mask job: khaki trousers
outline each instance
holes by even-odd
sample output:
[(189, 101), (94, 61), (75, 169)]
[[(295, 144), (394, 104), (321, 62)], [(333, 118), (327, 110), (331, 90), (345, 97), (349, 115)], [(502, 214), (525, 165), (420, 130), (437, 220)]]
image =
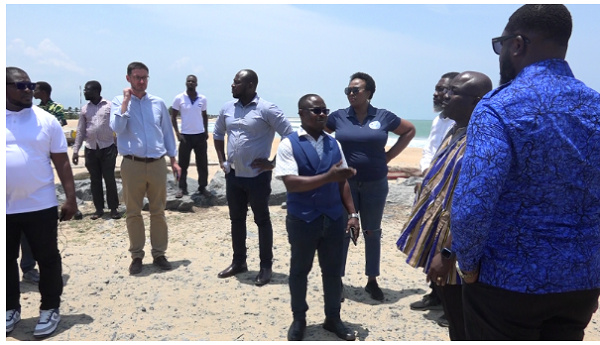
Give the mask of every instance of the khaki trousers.
[(141, 213), (143, 205), (144, 195), (149, 199), (151, 252), (153, 258), (165, 255), (168, 243), (168, 229), (164, 210), (166, 206), (166, 182), (167, 166), (164, 158), (149, 163), (123, 158), (121, 165), (121, 173), (123, 189), (123, 197), (126, 208), (126, 221), (130, 242), (129, 250), (133, 259), (144, 257), (145, 233), (144, 221)]

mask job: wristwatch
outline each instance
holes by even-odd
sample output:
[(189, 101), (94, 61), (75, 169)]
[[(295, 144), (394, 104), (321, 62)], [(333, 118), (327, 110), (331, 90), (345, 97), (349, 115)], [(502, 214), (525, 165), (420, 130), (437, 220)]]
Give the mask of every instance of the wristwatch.
[(440, 252), (443, 259), (448, 260), (454, 259), (455, 257), (455, 253), (450, 249), (445, 247), (443, 248), (442, 248), (441, 252)]
[(469, 273), (465, 273), (460, 269), (458, 261), (456, 261), (456, 268), (457, 272), (462, 280), (464, 281), (468, 279), (471, 279), (477, 276), (479, 272), (478, 271), (477, 269), (476, 271)]
[(359, 219), (357, 218), (359, 218), (359, 214), (357, 213), (351, 213), (348, 215), (348, 219), (355, 218)]

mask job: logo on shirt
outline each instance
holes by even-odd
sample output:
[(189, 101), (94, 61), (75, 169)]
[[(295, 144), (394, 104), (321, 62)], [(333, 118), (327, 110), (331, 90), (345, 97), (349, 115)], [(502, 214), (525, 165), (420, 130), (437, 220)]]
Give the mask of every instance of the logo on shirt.
[(369, 126), (370, 128), (376, 130), (381, 128), (381, 123), (378, 121), (374, 121), (369, 124)]

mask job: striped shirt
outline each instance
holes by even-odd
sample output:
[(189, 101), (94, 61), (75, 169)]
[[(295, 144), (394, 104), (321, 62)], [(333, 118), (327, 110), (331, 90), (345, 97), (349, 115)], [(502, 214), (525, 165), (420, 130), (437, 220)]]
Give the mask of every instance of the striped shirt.
[[(442, 142), (432, 161), (430, 168), (419, 190), (409, 220), (405, 225), (397, 242), (398, 249), (407, 254), (407, 263), (414, 267), (423, 267), (428, 274), (433, 257), (440, 252), (450, 232), (450, 221), (451, 204), (454, 191), (458, 178), (466, 145), (466, 127), (457, 129), (453, 128), (449, 131), (455, 136), (449, 134)], [(460, 279), (453, 265), (448, 276), (447, 284), (460, 284)]]
[(90, 101), (82, 107), (78, 123), (75, 142), (73, 148), (74, 152), (78, 152), (84, 140), (87, 148), (92, 150), (105, 148), (115, 144), (116, 138), (113, 131), (110, 126), (110, 118), (111, 102), (106, 99), (102, 98), (98, 104), (94, 104)]

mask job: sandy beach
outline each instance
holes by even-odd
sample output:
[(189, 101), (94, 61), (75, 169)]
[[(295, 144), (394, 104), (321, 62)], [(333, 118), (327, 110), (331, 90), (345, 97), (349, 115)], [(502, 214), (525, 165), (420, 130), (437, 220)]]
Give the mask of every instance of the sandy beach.
[[(84, 220), (64, 222), (59, 225), (59, 247), (63, 260), (63, 276), (65, 284), (61, 307), (61, 322), (56, 332), (49, 340), (99, 341), (122, 340), (134, 341), (235, 340), (255, 341), (286, 340), (287, 331), (292, 319), (288, 281), (290, 252), (285, 225), (286, 210), (277, 205), (270, 208), (274, 231), (274, 249), (273, 280), (268, 284), (259, 288), (252, 283), (259, 269), (257, 229), (249, 210), (248, 225), (248, 272), (226, 279), (218, 279), (216, 274), (230, 264), (232, 255), (227, 206), (202, 208), (196, 207), (189, 213), (166, 211), (169, 230), (169, 245), (167, 256), (175, 269), (165, 272), (160, 271), (151, 264), (150, 246), (148, 238), (142, 274), (130, 277), (128, 270), (130, 260), (125, 219), (113, 220), (108, 217), (93, 221), (89, 217), (94, 210), (90, 201), (79, 207), (84, 214)], [(396, 249), (395, 243), (410, 211), (409, 207), (389, 203), (385, 210), (382, 227), (383, 231), (380, 285), (385, 295), (384, 302), (373, 301), (364, 290), (366, 279), (364, 272), (364, 242), (360, 239), (357, 247), (351, 245), (344, 282), (346, 300), (342, 305), (341, 316), (343, 321), (357, 332), (357, 339), (365, 341), (449, 341), (447, 329), (438, 326), (436, 322), (442, 311), (411, 311), (408, 304), (420, 299), (429, 289), (422, 271), (408, 266), (402, 253)], [(335, 335), (323, 329), (323, 294), (318, 263), (316, 259), (309, 280), (307, 300), (310, 308), (307, 314), (308, 325), (305, 340), (339, 340)], [(39, 296), (37, 286), (22, 282), (21, 287), (22, 320), (6, 340), (33, 340), (33, 329), (38, 318)], [(422, 150), (409, 148), (392, 162), (391, 166), (417, 168)], [(585, 340), (600, 341), (600, 316), (596, 312), (586, 331)], [(208, 143), (210, 178), (217, 171), (218, 165), (211, 138)], [(82, 159), (74, 169), (74, 173), (86, 171)], [(193, 166), (190, 170), (190, 178), (196, 178)], [(149, 214), (143, 212), (147, 228)], [(276, 153), (275, 142), (271, 158)], [(392, 179), (389, 183), (401, 183)]]

